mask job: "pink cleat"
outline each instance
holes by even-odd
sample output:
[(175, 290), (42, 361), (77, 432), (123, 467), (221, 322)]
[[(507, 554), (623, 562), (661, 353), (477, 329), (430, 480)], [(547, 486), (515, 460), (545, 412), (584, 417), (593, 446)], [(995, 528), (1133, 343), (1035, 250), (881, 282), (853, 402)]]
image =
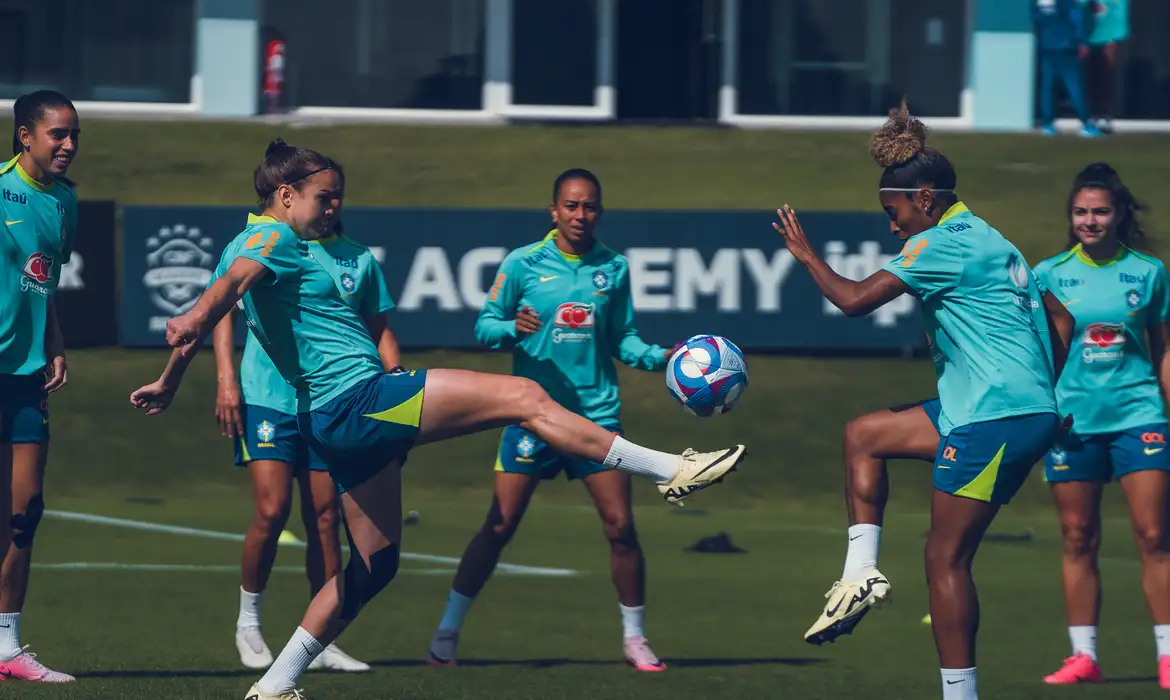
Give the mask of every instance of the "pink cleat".
[(659, 660), (650, 647), (645, 637), (629, 637), (624, 639), (624, 654), (625, 662), (639, 671), (650, 672), (660, 672), (666, 670), (666, 664)]
[(63, 683), (76, 681), (73, 676), (49, 669), (37, 660), (35, 654), (26, 651), (29, 646), (25, 645), (17, 656), (6, 662), (0, 662), (0, 681), (11, 680), (19, 680), (52, 683)]
[[(1103, 678), (1101, 671), (1096, 661), (1090, 656), (1083, 654), (1077, 654), (1066, 659), (1060, 669), (1044, 679), (1045, 683), (1050, 684), (1100, 683)], [(1166, 665), (1160, 665), (1160, 669), (1165, 669), (1168, 674), (1166, 678), (1170, 679), (1170, 657), (1162, 657), (1168, 661)]]
[(1170, 656), (1161, 656), (1158, 661), (1159, 675), (1159, 684), (1162, 689), (1170, 690)]

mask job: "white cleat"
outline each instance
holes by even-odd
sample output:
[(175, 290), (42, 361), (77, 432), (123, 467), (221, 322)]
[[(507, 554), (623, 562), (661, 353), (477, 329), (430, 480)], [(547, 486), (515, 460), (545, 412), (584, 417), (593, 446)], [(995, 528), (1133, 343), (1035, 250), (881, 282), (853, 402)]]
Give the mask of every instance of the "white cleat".
[(732, 448), (708, 453), (700, 453), (688, 448), (679, 458), (679, 470), (673, 479), (665, 484), (660, 484), (658, 488), (665, 501), (673, 505), (680, 506), (682, 500), (699, 491), (721, 482), (728, 473), (736, 470), (747, 454), (747, 448), (741, 444)]
[(358, 673), (370, 671), (371, 667), (367, 664), (354, 658), (343, 651), (334, 644), (329, 644), (324, 649), (308, 666), (308, 670), (327, 670), (351, 673)]
[(237, 627), (235, 641), (241, 662), (247, 669), (267, 669), (274, 661), (273, 655), (264, 640), (259, 627)]
[(851, 634), (853, 630), (870, 609), (880, 607), (891, 599), (891, 587), (889, 581), (881, 572), (874, 568), (863, 573), (860, 578), (849, 581), (836, 581), (825, 597), (828, 601), (822, 614), (806, 633), (805, 639), (809, 644), (820, 645), (826, 642), (833, 642), (840, 636)]
[(257, 683), (250, 688), (244, 700), (307, 700), (307, 696), (300, 689), (292, 689), (277, 693), (265, 693)]

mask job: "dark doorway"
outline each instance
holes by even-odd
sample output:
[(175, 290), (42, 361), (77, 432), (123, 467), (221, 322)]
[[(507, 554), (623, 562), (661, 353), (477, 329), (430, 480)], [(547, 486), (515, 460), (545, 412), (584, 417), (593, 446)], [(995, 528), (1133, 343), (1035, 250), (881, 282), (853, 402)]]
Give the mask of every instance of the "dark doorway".
[(617, 2), (617, 118), (628, 121), (682, 121), (713, 120), (717, 119), (720, 75), (722, 8), (723, 0), (636, 0)]

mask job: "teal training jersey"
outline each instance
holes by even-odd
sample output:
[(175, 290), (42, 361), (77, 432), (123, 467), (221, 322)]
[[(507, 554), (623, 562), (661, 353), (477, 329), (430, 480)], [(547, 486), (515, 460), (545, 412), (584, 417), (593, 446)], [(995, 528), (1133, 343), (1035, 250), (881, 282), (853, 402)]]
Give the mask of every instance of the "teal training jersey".
[[(587, 255), (580, 257), (564, 253), (554, 244), (555, 231), (538, 243), (513, 250), (503, 261), (474, 329), (479, 342), (496, 349), (512, 349), (514, 375), (536, 380), (559, 404), (602, 425), (617, 425), (620, 418), (620, 395), (613, 357), (629, 366), (646, 370), (661, 370), (666, 364), (664, 348), (644, 342), (638, 335), (630, 289), (627, 259), (599, 243)], [(531, 305), (543, 323), (539, 331), (517, 340), (515, 317), (518, 310)]]
[(75, 192), (59, 178), (49, 186), (42, 185), (26, 174), (14, 158), (0, 168), (0, 208), (3, 214), (3, 226), (0, 230), (0, 374), (30, 375), (47, 365), (45, 341), (49, 305), (58, 285), (62, 265), (69, 261), (73, 249), (77, 223), (77, 202)]
[(1129, 0), (1081, 0), (1085, 6), (1090, 31), (1089, 44), (1093, 46), (1100, 46), (1105, 44), (1124, 41), (1129, 37)]
[(1044, 315), (1039, 288), (1027, 262), (1015, 246), (960, 202), (951, 207), (936, 226), (908, 239), (901, 253), (883, 268), (903, 280), (920, 300), (931, 354), (938, 376), (938, 391), (942, 409), (938, 428), (945, 437), (954, 427), (1008, 417), (1056, 411), (1049, 331)]
[(358, 383), (382, 373), (383, 368), (376, 348), (361, 317), (346, 301), (340, 279), (308, 242), (298, 239), (290, 227), (271, 218), (249, 215), (248, 225), (225, 249), (212, 281), (224, 275), (236, 259), (242, 257), (261, 263), (272, 272), (245, 294), (240, 304), (246, 324), (285, 381), (296, 389), (298, 413), (319, 407)]
[(1069, 310), (1076, 322), (1068, 360), (1057, 385), (1057, 400), (1061, 413), (1073, 415), (1073, 431), (1082, 435), (1109, 433), (1167, 421), (1157, 373), (1152, 365), (1148, 333), (1160, 333), (1159, 326), (1170, 318), (1170, 300), (1166, 270), (1161, 261), (1124, 247), (1110, 261), (1096, 262), (1077, 247), (1040, 263), (1034, 270), (1042, 288), (1050, 290)]
[[(388, 291), (380, 266), (368, 248), (344, 236), (334, 236), (309, 243), (309, 251), (332, 275), (345, 303), (365, 321), (394, 308), (394, 304)], [(297, 414), (297, 392), (280, 374), (254, 334), (248, 333), (240, 368), (241, 386), (245, 404), (269, 408), (287, 414)]]

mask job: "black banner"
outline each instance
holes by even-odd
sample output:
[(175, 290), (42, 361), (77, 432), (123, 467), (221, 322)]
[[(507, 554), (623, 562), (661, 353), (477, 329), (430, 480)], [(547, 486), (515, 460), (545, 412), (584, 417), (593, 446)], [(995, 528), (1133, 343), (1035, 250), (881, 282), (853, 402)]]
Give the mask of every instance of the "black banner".
[(62, 266), (55, 302), (67, 348), (114, 346), (118, 343), (117, 309), (117, 262), (115, 236), (116, 203), (108, 201), (91, 201), (83, 200), (79, 202), (78, 223), (75, 245), (70, 261)]

